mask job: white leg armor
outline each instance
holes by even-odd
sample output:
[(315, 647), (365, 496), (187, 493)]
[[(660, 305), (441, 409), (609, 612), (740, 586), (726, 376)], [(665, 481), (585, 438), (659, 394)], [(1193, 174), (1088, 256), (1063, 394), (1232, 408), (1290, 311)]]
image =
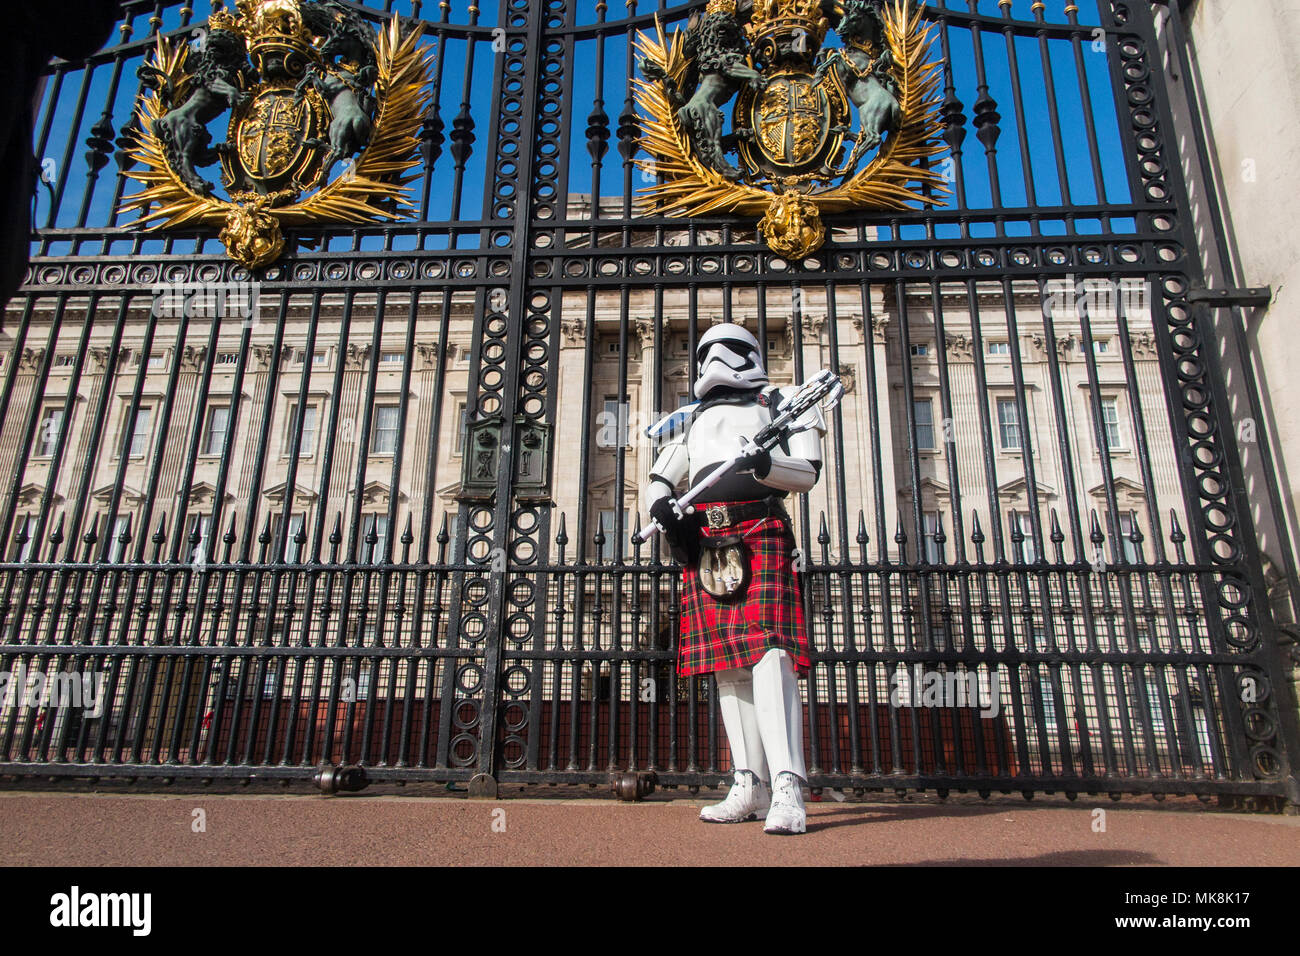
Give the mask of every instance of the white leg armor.
[[(806, 773), (802, 750), (802, 706), (793, 662), (787, 652), (773, 648), (755, 666), (716, 672), (720, 707), (736, 770), (735, 781), (725, 801), (702, 810), (701, 819), (711, 822), (742, 822), (766, 810), (765, 831), (771, 833), (806, 833), (806, 818), (801, 789)], [(771, 772), (773, 795), (769, 808), (765, 782)]]
[(702, 809), (700, 818), (706, 822), (729, 823), (754, 819), (768, 810), (770, 802), (767, 785), (768, 774), (763, 745), (756, 715), (749, 669), (742, 668), (716, 672), (720, 708), (735, 767), (735, 782), (723, 802)]
[(765, 832), (780, 834), (806, 833), (806, 816), (801, 789), (806, 773), (802, 750), (802, 706), (794, 666), (787, 651), (772, 649), (753, 668), (753, 692), (758, 723), (768, 764), (772, 772), (772, 802), (765, 821)]
[(719, 693), (719, 703), (728, 740), (732, 750), (733, 760), (736, 769), (753, 771), (762, 781), (769, 777), (762, 736), (756, 713), (751, 676), (749, 667), (716, 672), (715, 677)]
[(794, 665), (788, 653), (778, 649), (772, 649), (752, 668), (752, 691), (759, 731), (769, 767), (774, 780), (777, 775), (787, 771), (806, 779), (806, 771), (802, 751), (802, 707)]

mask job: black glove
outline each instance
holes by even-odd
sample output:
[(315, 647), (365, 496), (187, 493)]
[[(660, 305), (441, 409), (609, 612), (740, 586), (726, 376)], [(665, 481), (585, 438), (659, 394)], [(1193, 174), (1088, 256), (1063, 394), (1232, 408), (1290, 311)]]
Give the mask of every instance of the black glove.
[(744, 456), (738, 460), (735, 466), (735, 471), (740, 474), (751, 470), (757, 478), (764, 478), (769, 474), (771, 467), (771, 457), (768, 451), (762, 450), (754, 454)]
[(683, 518), (678, 516), (668, 498), (661, 498), (650, 507), (650, 515), (662, 529), (673, 557), (684, 566), (698, 563), (698, 531), (697, 522), (692, 518)]

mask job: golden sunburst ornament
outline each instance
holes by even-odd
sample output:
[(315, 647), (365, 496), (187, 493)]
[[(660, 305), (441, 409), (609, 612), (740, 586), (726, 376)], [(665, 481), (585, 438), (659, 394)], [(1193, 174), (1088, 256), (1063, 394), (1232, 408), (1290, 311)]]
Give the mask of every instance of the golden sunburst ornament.
[[(342, 4), (275, 0), (238, 0), (238, 16), (222, 11), (210, 18), (199, 50), (160, 37), (152, 59), (141, 71), (150, 88), (137, 109), (139, 131), (130, 154), (141, 165), (127, 173), (146, 188), (124, 199), (119, 211), (139, 211), (137, 222), (156, 230), (197, 226), (220, 227), (219, 237), (231, 258), (250, 269), (262, 268), (280, 256), (285, 246), (281, 226), (342, 222), (357, 223), (400, 219), (410, 209), (408, 172), (418, 163), (417, 131), (430, 96), (426, 90), (431, 57), (418, 47), (419, 27), (403, 32), (395, 16), (378, 32)], [(218, 161), (229, 200), (219, 199), (199, 170)], [(212, 147), (206, 125), (231, 110), (227, 142)]]
[[(656, 36), (640, 33), (636, 42), (646, 80), (634, 81), (646, 157), (635, 162), (658, 182), (644, 189), (643, 208), (681, 217), (728, 213), (759, 218), (758, 229), (768, 247), (783, 257), (800, 260), (821, 247), (827, 233), (820, 214), (856, 209), (905, 210), (948, 194), (943, 173), (931, 165), (946, 148), (941, 138), (940, 64), (929, 59), (933, 33), (913, 0), (848, 0), (834, 10), (844, 48), (819, 51), (829, 25), (817, 0), (757, 0), (745, 23), (738, 18), (735, 5), (716, 0), (668, 40), (656, 18)], [(723, 135), (721, 108), (734, 98), (731, 133)], [(732, 166), (725, 154), (735, 149), (743, 168)]]

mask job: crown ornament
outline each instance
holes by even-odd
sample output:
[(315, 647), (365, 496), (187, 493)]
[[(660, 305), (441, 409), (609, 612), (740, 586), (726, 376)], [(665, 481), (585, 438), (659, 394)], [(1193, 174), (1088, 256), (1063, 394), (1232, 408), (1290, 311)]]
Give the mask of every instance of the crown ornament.
[(755, 50), (755, 55), (765, 60), (783, 59), (793, 54), (796, 59), (811, 61), (820, 49), (829, 28), (829, 21), (823, 12), (821, 0), (756, 0), (745, 31)]

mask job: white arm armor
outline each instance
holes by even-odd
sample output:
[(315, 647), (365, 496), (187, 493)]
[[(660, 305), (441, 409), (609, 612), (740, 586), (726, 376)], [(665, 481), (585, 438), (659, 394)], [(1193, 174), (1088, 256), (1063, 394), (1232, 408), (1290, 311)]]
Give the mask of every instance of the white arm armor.
[(677, 485), (685, 479), (689, 472), (689, 459), (684, 437), (671, 442), (664, 446), (651, 469), (650, 480), (645, 497), (646, 511), (657, 501), (674, 494)]
[(807, 492), (816, 484), (820, 471), (822, 456), (822, 437), (826, 431), (826, 423), (819, 407), (814, 407), (797, 420), (796, 426), (810, 426), (807, 430), (794, 433), (788, 441), (790, 452), (788, 456), (779, 446), (771, 450), (771, 468), (764, 477), (754, 476), (761, 484), (790, 492), (799, 493)]

